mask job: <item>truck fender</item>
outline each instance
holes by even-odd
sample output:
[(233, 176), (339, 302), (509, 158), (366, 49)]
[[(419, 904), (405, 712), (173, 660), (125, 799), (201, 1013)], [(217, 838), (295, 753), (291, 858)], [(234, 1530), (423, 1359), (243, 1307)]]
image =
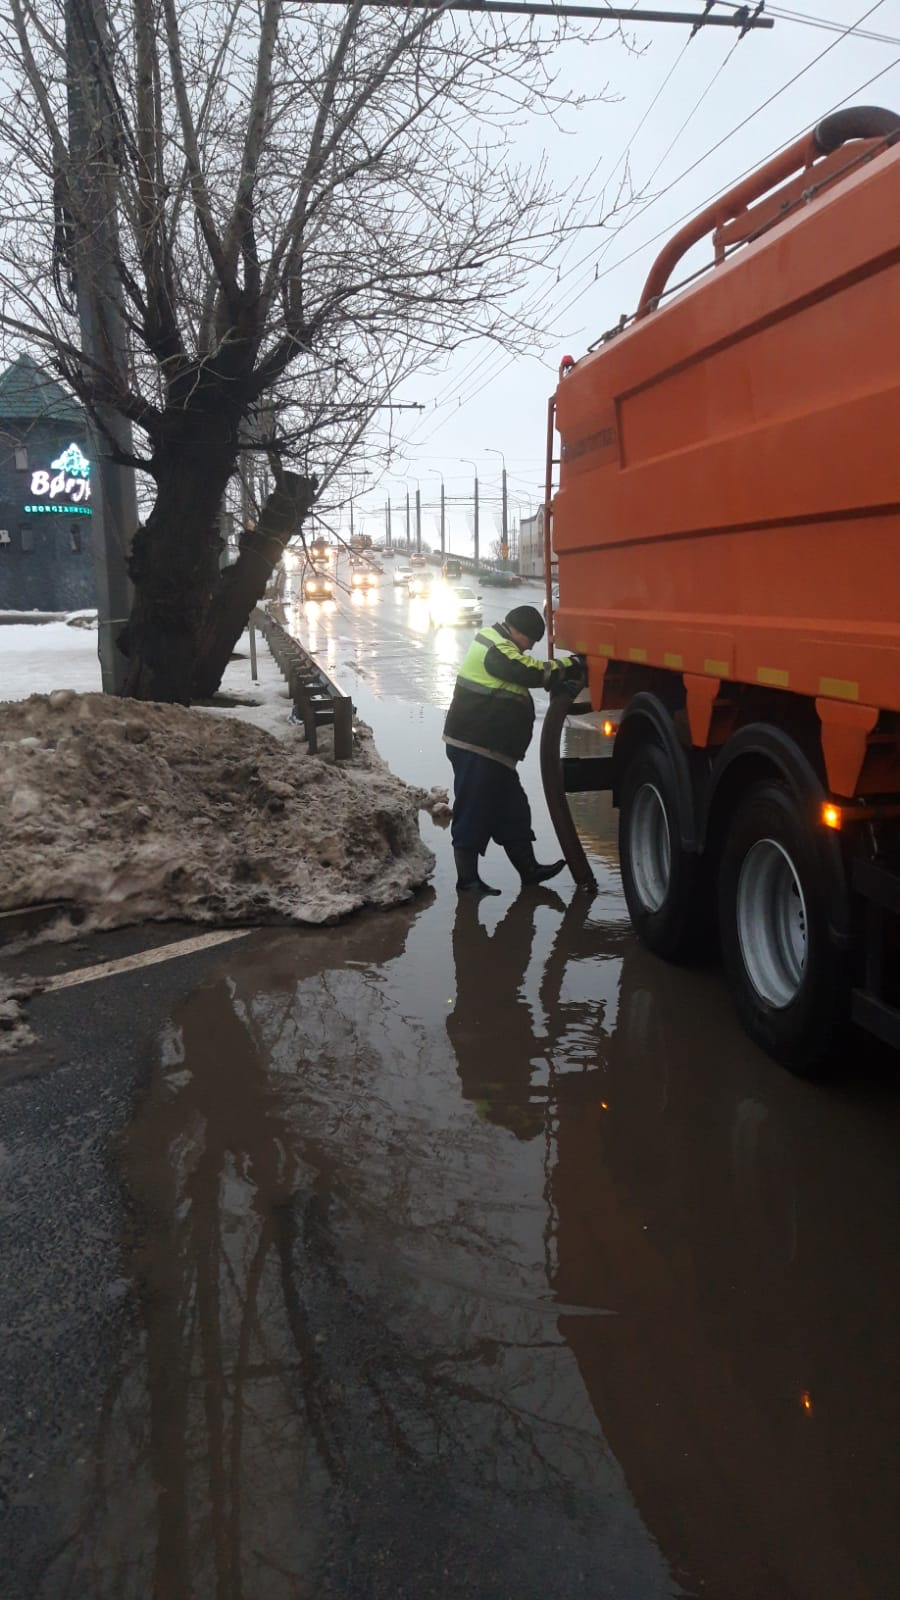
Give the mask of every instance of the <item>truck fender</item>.
[(774, 770), (789, 786), (800, 808), (809, 818), (811, 840), (822, 869), (831, 938), (843, 948), (851, 942), (849, 895), (845, 862), (838, 833), (817, 823), (820, 809), (828, 794), (823, 782), (806, 753), (793, 737), (777, 726), (761, 722), (746, 725), (728, 739), (713, 763), (700, 830), (699, 848), (705, 852), (712, 843), (719, 801), (738, 778), (739, 763), (747, 770), (748, 778)]
[(701, 800), (708, 764), (703, 753), (687, 750), (680, 740), (670, 711), (660, 697), (650, 691), (640, 691), (629, 701), (617, 733), (613, 753), (613, 801), (617, 806), (627, 764), (635, 750), (649, 738), (661, 746), (669, 759), (678, 794), (682, 849), (689, 853), (697, 853), (702, 847), (698, 824), (702, 808)]

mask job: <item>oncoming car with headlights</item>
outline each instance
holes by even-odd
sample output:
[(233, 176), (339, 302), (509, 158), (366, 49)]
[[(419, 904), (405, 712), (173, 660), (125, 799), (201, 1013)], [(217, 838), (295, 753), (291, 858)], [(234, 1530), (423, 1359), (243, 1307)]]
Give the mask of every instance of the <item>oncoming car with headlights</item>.
[(440, 585), (433, 590), (430, 602), (430, 617), (434, 626), (477, 626), (483, 622), (483, 614), (481, 598), (470, 587), (463, 585)]
[(350, 578), (351, 590), (362, 591), (376, 587), (377, 575), (374, 569), (365, 565), (356, 565), (351, 569)]
[(303, 595), (305, 600), (314, 601), (327, 600), (333, 598), (333, 584), (329, 574), (314, 570), (305, 577), (303, 584)]
[(408, 580), (408, 592), (411, 597), (417, 599), (426, 598), (431, 592), (435, 581), (432, 573), (426, 568), (414, 568), (410, 573)]

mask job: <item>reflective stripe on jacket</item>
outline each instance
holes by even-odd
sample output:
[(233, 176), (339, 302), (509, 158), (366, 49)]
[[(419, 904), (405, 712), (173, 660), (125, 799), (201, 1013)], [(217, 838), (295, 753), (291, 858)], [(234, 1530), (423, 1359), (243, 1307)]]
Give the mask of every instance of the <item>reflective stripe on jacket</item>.
[(460, 667), (444, 730), (445, 739), (505, 761), (518, 761), (524, 756), (531, 739), (535, 712), (529, 687), (547, 687), (560, 664), (543, 661), (520, 650), (503, 623), (481, 629), (473, 641)]

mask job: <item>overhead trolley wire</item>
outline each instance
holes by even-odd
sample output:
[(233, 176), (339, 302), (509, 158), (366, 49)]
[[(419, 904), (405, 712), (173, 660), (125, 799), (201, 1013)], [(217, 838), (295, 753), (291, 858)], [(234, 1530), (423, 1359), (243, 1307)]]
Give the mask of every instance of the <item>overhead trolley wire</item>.
[[(679, 67), (691, 42), (693, 35), (688, 35), (675, 59), (668, 68), (616, 161), (610, 171), (607, 185), (611, 183), (620, 168), (627, 165), (632, 146), (643, 130), (654, 109)], [(444, 389), (438, 391), (433, 409), (439, 408), (451, 398), (456, 396), (460, 388), (472, 376), (491, 358), (492, 352), (476, 351)], [(568, 275), (568, 271), (558, 275), (568, 252), (574, 244), (576, 236), (574, 231), (565, 248), (563, 256), (557, 264), (557, 284)], [(583, 181), (575, 204), (579, 203), (588, 184), (602, 163), (602, 156), (594, 165)], [(524, 305), (524, 312), (540, 302), (546, 291), (539, 289), (534, 291)], [(570, 271), (577, 271), (580, 263), (576, 263)]]
[[(564, 314), (588, 292), (594, 282), (606, 277), (692, 216), (761, 164), (757, 161), (737, 178), (731, 180), (700, 206), (693, 206), (683, 216), (664, 228), (623, 257), (617, 259), (601, 272), (597, 270), (601, 261), (612, 245), (626, 230), (745, 127), (844, 42), (883, 5), (884, 0), (876, 0), (855, 22), (842, 27), (841, 33), (813, 58), (678, 174), (657, 194), (642, 205), (622, 224), (598, 259), (594, 250), (589, 251), (564, 274), (564, 278), (571, 278), (589, 261), (595, 261), (595, 271), (559, 308), (558, 314)], [(498, 366), (484, 381), (465, 392), (465, 380), (456, 379), (454, 387), (445, 391), (457, 400), (456, 409), (478, 397), (485, 389), (514, 364), (518, 357), (512, 356)], [(868, 88), (898, 65), (895, 59), (830, 108), (836, 109)], [(490, 360), (492, 352), (487, 352), (472, 368), (469, 378), (474, 380), (479, 366)], [(425, 437), (425, 443), (445, 424), (450, 414), (447, 408), (447, 413)], [(419, 426), (425, 428), (430, 413), (425, 412)], [(790, 138), (777, 147), (773, 155), (791, 143)], [(437, 408), (450, 407), (438, 395)], [(417, 440), (415, 431), (406, 442), (411, 445)], [(653, 172), (660, 170), (661, 160)]]
[[(562, 310), (568, 310), (597, 281), (604, 279), (624, 265), (639, 256), (652, 245), (669, 236), (683, 223), (704, 209), (722, 194), (784, 150), (800, 136), (804, 130), (800, 131), (785, 140), (760, 161), (754, 163), (726, 185), (714, 192), (700, 206), (693, 206), (672, 223), (668, 224), (626, 254), (613, 262), (584, 288), (578, 291)], [(823, 115), (827, 116), (863, 92), (900, 65), (899, 56), (827, 110)], [(498, 376), (499, 371), (466, 397), (466, 402), (473, 400)], [(500, 371), (505, 370), (512, 362), (508, 362)]]
[[(864, 41), (894, 45), (900, 45), (900, 37), (865, 29), (858, 25), (851, 25), (848, 30), (845, 24), (832, 18), (823, 18), (809, 13), (771, 4), (766, 4), (766, 14), (776, 20), (789, 22), (837, 33), (846, 32), (850, 36)], [(743, 0), (718, 0), (718, 3), (735, 10), (741, 9)]]

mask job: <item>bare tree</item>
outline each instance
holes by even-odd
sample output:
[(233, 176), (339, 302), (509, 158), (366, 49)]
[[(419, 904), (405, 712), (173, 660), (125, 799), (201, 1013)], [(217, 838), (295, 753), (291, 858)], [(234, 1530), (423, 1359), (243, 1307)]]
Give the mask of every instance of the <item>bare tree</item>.
[[(230, 652), (284, 547), (326, 484), (360, 453), (372, 417), (401, 380), (466, 339), (487, 335), (519, 349), (534, 340), (519, 294), (536, 263), (547, 263), (565, 228), (544, 164), (521, 166), (512, 149), (516, 121), (537, 110), (552, 118), (575, 103), (553, 80), (553, 49), (564, 25), (410, 9), (254, 0), (9, 0), (0, 23), (0, 67), (8, 108), (0, 140), (0, 333), (11, 350), (28, 346), (69, 382), (102, 432), (111, 459), (149, 475), (150, 508), (132, 543), (135, 606), (118, 642), (129, 659), (130, 694), (182, 702), (216, 688)], [(230, 569), (219, 571), (218, 511), (243, 447), (266, 451), (276, 487)], [(76, 313), (88, 304), (97, 332), (96, 349), (84, 350)], [(134, 429), (134, 450), (122, 445), (122, 421)]]

